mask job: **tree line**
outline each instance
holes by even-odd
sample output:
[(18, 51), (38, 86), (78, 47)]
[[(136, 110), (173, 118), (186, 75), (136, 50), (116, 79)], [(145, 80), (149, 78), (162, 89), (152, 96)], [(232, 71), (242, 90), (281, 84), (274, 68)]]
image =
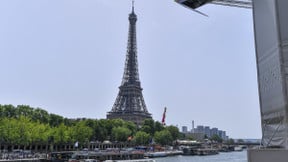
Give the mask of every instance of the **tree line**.
[(121, 142), (132, 142), (138, 145), (146, 145), (153, 142), (163, 145), (172, 144), (172, 141), (177, 139), (180, 134), (178, 128), (174, 126), (163, 126), (160, 122), (149, 119), (145, 120), (142, 126), (138, 127), (132, 122), (124, 121), (120, 119), (88, 119), (84, 118), (78, 119), (68, 119), (56, 114), (50, 113), (43, 109), (39, 108), (33, 108), (27, 105), (20, 105), (16, 106), (10, 105), (0, 105), (0, 140), (1, 144), (23, 145), (26, 146), (34, 144), (44, 145), (47, 144), (72, 144), (77, 141), (81, 146), (87, 144), (91, 141), (97, 141), (101, 142), (107, 140)]

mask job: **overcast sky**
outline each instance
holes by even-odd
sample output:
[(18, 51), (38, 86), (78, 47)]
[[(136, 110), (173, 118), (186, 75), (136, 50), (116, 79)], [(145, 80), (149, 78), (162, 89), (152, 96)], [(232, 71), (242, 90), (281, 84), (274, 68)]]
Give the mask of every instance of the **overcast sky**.
[[(187, 126), (190, 130), (193, 119), (196, 125), (205, 125), (225, 130), (231, 138), (261, 138), (260, 112), (258, 95), (254, 41), (252, 10), (212, 5), (207, 5), (198, 9), (210, 16), (207, 18), (177, 4), (172, 0), (135, 0), (135, 12), (138, 16), (137, 27), (137, 36), (138, 58), (140, 78), (146, 105), (154, 120), (160, 121), (165, 107), (167, 107), (166, 121), (168, 125)], [(49, 112), (57, 114), (70, 118), (82, 117), (91, 118), (106, 118), (106, 113), (110, 111), (118, 93), (124, 69), (129, 24), (128, 15), (131, 11), (131, 0), (24, 0), (1, 0), (0, 5), (0, 72), (1, 76), (0, 85), (0, 104), (26, 105), (43, 108)]]

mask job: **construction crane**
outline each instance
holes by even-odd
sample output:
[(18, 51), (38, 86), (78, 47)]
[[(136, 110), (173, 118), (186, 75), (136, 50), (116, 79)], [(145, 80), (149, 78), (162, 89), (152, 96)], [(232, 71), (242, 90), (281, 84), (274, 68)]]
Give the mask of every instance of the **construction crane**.
[(166, 112), (167, 108), (165, 106), (162, 118), (162, 122), (161, 120), (162, 124), (163, 125), (165, 126), (166, 124), (165, 120), (166, 118)]
[(205, 16), (207, 16), (207, 15), (195, 9), (209, 3), (219, 5), (229, 6), (233, 7), (248, 8), (252, 8), (252, 0), (175, 0), (175, 2), (193, 10), (194, 11), (201, 14)]

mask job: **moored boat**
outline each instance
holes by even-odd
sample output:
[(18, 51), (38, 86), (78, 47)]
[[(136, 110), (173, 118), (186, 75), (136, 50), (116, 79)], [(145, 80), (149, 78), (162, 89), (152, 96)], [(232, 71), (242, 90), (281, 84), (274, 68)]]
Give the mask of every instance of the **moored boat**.
[(243, 151), (243, 147), (241, 146), (235, 146), (234, 149), (234, 151)]
[(212, 155), (219, 154), (219, 151), (217, 149), (207, 148), (184, 148), (183, 151), (183, 155), (198, 155), (202, 156), (207, 155)]
[(144, 157), (153, 158), (161, 157), (165, 157), (169, 155), (168, 154), (167, 152), (162, 151), (160, 152), (150, 152), (144, 153)]
[(205, 149), (199, 149), (197, 150), (197, 154), (201, 156), (208, 155), (214, 155), (219, 154), (219, 151), (217, 149), (213, 149), (207, 148)]
[(107, 162), (157, 162), (155, 160), (151, 159), (137, 159), (133, 160), (123, 160), (109, 161), (104, 161)]

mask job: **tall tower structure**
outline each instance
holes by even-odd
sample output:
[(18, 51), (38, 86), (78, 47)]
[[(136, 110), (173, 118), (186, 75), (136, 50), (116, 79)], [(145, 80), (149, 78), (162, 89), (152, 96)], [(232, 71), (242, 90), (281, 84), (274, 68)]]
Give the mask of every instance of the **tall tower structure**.
[(136, 26), (137, 16), (134, 11), (134, 0), (132, 6), (132, 11), (129, 15), (129, 24), (130, 22), (129, 29), (128, 40), (126, 57), (125, 64), (124, 72), (121, 84), (119, 88), (119, 92), (111, 111), (107, 113), (107, 119), (114, 119), (119, 118), (128, 121), (132, 121), (138, 125), (142, 125), (143, 120), (148, 119), (152, 119), (151, 115), (148, 111), (142, 94), (142, 90), (140, 81), (139, 76), (138, 69), (136, 36)]

